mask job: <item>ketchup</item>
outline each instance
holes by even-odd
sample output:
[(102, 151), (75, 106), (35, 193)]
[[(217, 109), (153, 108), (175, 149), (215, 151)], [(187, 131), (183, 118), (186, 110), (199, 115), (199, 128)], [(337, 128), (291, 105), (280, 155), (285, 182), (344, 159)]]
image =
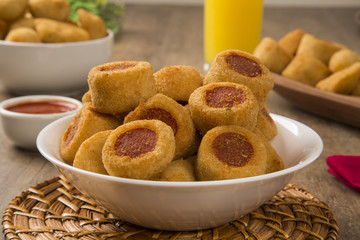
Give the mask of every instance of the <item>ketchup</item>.
[(57, 100), (42, 100), (38, 101), (29, 101), (16, 104), (6, 107), (6, 110), (14, 112), (30, 114), (44, 114), (61, 113), (74, 110), (78, 107), (74, 104), (69, 102)]

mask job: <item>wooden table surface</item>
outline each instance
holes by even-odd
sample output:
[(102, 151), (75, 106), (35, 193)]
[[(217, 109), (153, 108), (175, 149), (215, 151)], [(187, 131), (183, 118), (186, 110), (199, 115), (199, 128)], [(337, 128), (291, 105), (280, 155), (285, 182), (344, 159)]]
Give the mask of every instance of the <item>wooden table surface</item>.
[[(122, 22), (124, 31), (116, 36), (112, 60), (142, 60), (150, 62), (156, 71), (165, 66), (172, 65), (192, 65), (202, 72), (203, 62), (203, 44), (202, 35), (203, 17), (202, 6), (179, 6), (127, 5)], [(324, 150), (320, 158), (311, 165), (299, 172), (291, 182), (308, 190), (330, 206), (339, 224), (341, 239), (350, 240), (360, 239), (360, 193), (348, 188), (327, 172), (326, 158), (331, 155), (360, 155), (360, 129), (348, 126), (310, 114), (295, 107), (272, 91), (266, 103), (270, 111), (299, 121), (314, 129), (322, 137), (324, 144)], [(360, 54), (360, 28), (355, 21), (356, 9), (290, 8), (265, 8), (262, 35), (271, 37), (277, 40), (292, 29), (301, 28), (308, 32), (320, 37), (341, 43)], [(58, 175), (58, 171), (37, 152), (30, 152), (15, 148), (0, 129), (0, 167), (0, 208), (1, 216), (10, 201), (29, 187)], [(0, 101), (11, 97), (0, 84)], [(80, 98), (81, 93), (73, 97)], [(4, 239), (2, 233), (0, 239)]]

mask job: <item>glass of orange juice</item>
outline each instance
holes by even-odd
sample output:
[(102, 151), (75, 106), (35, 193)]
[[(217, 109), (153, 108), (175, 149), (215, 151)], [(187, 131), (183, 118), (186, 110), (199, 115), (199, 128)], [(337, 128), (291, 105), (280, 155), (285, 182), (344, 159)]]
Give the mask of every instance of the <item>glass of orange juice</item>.
[(205, 0), (204, 11), (204, 54), (205, 62), (204, 69), (208, 70), (209, 66), (216, 55), (219, 52), (230, 49), (237, 49), (252, 53), (255, 48), (258, 44), (260, 40), (262, 27), (263, 7), (263, 0)]

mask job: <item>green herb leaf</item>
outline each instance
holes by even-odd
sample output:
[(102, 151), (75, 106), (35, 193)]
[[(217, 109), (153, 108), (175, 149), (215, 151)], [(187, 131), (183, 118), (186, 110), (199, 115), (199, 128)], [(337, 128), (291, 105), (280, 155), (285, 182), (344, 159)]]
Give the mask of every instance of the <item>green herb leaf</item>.
[(79, 22), (79, 20), (76, 12), (78, 8), (82, 8), (89, 12), (90, 12), (102, 18), (106, 25), (108, 29), (110, 29), (113, 33), (117, 33), (121, 30), (121, 26), (119, 20), (123, 16), (124, 12), (124, 4), (115, 2), (110, 2), (106, 0), (68, 0), (71, 8), (70, 19), (74, 21)]

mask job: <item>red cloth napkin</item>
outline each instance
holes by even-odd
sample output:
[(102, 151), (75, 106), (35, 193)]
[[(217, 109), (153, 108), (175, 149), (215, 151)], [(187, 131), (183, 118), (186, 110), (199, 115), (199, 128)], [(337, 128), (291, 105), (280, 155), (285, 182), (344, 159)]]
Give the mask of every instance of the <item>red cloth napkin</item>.
[(350, 188), (356, 191), (360, 192), (360, 156), (354, 156), (336, 155), (332, 155), (334, 156), (329, 156), (326, 160), (327, 163), (329, 167), (328, 172), (335, 176), (337, 179)]

